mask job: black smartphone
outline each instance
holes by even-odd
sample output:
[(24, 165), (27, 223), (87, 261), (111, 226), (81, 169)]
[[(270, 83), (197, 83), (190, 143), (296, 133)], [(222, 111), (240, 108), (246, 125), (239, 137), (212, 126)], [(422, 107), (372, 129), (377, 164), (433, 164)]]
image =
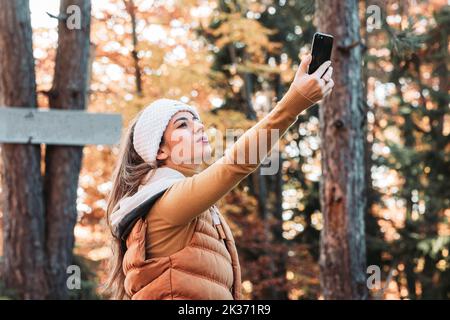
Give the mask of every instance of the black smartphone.
[(312, 45), (312, 60), (309, 66), (308, 74), (312, 74), (326, 61), (331, 59), (331, 55), (333, 43), (333, 36), (324, 33), (316, 32), (314, 35)]

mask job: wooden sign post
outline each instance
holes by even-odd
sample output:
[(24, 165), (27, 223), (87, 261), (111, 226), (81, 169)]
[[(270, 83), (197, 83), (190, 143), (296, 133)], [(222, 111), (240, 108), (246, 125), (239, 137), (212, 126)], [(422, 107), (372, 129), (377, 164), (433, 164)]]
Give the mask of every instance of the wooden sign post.
[(0, 107), (0, 143), (21, 143), (63, 145), (79, 146), (90, 145), (112, 145), (118, 143), (120, 139), (122, 122), (122, 118), (120, 114), (106, 113), (93, 113), (80, 110), (52, 110), (12, 107)]

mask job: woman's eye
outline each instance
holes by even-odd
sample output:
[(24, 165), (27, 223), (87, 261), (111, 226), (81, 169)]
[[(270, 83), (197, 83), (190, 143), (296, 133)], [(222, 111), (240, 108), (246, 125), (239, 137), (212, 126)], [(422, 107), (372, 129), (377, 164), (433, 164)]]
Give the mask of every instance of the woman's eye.
[(181, 123), (178, 128), (185, 127), (187, 126), (187, 123), (183, 122), (185, 123)]

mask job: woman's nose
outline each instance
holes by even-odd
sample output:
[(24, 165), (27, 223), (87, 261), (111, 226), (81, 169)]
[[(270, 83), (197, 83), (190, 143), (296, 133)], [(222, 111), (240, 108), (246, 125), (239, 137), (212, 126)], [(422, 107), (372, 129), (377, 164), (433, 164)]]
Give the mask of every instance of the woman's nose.
[(195, 121), (194, 124), (194, 132), (196, 133), (200, 131), (204, 131), (204, 127), (203, 123), (199, 122), (200, 121)]

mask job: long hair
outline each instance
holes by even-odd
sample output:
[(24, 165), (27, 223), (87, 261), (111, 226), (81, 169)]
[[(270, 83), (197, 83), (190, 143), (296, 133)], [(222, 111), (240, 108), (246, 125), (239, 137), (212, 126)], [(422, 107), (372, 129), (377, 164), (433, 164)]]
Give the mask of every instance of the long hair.
[[(125, 134), (122, 138), (117, 161), (112, 177), (112, 189), (108, 197), (106, 214), (108, 223), (110, 226), (109, 218), (121, 199), (126, 196), (130, 196), (137, 192), (139, 186), (143, 178), (152, 170), (164, 164), (159, 161), (152, 163), (146, 163), (138, 154), (134, 148), (133, 143), (133, 134), (136, 123), (142, 113), (142, 110), (130, 123)], [(109, 262), (109, 277), (102, 291), (113, 299), (129, 299), (124, 287), (125, 275), (123, 271), (122, 264), (125, 252), (121, 244), (121, 239), (113, 236), (111, 232), (112, 238), (112, 255)]]

